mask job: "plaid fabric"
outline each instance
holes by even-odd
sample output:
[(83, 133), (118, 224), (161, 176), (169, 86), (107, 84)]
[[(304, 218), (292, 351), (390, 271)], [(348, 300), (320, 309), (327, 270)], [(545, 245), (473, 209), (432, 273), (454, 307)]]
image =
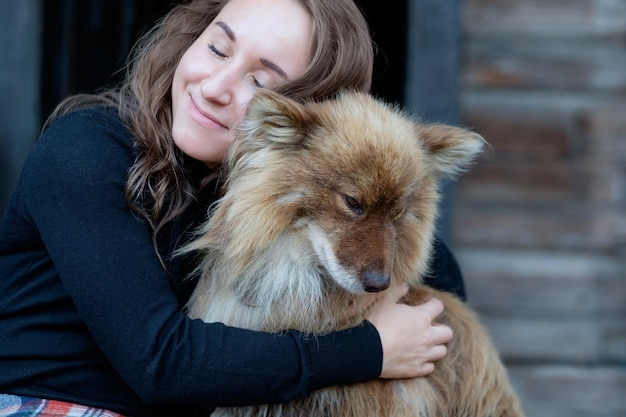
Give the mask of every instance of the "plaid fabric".
[(5, 394), (0, 394), (0, 417), (125, 417), (120, 414), (104, 409), (99, 409), (77, 404), (69, 403), (61, 401), (35, 398)]

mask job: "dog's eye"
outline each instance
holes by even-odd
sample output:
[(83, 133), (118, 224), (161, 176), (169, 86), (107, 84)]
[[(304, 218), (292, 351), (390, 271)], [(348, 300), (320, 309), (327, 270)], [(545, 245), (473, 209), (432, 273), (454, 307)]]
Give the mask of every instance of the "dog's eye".
[(358, 215), (363, 215), (364, 211), (360, 203), (353, 197), (344, 194), (343, 199), (345, 203), (354, 213)]

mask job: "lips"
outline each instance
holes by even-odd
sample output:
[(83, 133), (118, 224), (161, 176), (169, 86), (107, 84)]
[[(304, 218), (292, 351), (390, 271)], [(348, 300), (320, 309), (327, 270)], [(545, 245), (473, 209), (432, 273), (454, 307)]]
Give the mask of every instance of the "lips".
[(190, 114), (191, 118), (201, 125), (212, 128), (218, 127), (224, 129), (228, 130), (229, 128), (223, 123), (213, 116), (207, 112), (201, 109), (196, 103), (193, 97), (189, 96), (190, 98)]

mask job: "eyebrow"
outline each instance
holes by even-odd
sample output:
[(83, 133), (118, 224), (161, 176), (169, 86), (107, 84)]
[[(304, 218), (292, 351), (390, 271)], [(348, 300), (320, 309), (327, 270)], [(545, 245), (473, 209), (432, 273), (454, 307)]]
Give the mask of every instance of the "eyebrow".
[[(277, 65), (271, 61), (266, 59), (262, 58), (260, 60), (261, 64), (277, 73), (281, 77), (289, 80), (289, 78), (285, 72)], [(217, 21), (219, 22), (215, 22), (216, 25), (223, 29), (225, 33), (232, 42), (236, 41), (236, 37), (234, 33), (230, 27), (225, 23), (221, 21)]]
[(215, 24), (218, 26), (222, 28), (231, 41), (236, 41), (236, 38), (234, 33), (230, 27), (225, 23), (220, 21), (216, 22)]

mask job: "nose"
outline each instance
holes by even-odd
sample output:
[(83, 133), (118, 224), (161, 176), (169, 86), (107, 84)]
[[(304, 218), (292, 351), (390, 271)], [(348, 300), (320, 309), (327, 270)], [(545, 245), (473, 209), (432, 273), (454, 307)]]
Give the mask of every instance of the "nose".
[(237, 88), (240, 81), (236, 75), (236, 71), (228, 66), (224, 66), (208, 75), (201, 81), (200, 89), (203, 99), (221, 104), (221, 105), (226, 106), (232, 103), (235, 98)]
[(390, 276), (384, 273), (376, 271), (366, 271), (363, 275), (363, 282), (364, 288), (366, 292), (379, 292), (385, 290), (389, 287), (390, 283)]

